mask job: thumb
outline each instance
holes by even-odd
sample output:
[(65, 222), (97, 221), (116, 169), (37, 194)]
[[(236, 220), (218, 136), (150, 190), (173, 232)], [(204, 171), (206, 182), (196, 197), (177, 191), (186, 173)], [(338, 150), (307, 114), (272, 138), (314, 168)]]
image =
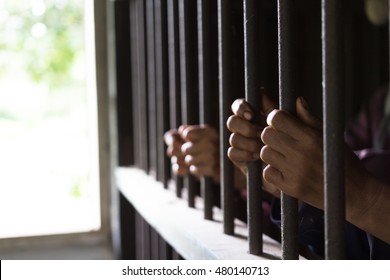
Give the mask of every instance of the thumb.
[(315, 116), (309, 111), (309, 108), (307, 103), (303, 97), (299, 97), (296, 101), (296, 106), (297, 114), (298, 118), (302, 121), (307, 125), (315, 129), (322, 129), (322, 122)]

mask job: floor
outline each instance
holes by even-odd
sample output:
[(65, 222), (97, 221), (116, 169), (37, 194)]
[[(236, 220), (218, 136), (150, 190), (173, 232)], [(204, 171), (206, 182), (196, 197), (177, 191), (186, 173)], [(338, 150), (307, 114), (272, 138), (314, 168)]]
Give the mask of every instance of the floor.
[(110, 260), (114, 259), (114, 255), (112, 251), (108, 246), (102, 245), (84, 245), (80, 246), (71, 246), (51, 247), (35, 249), (22, 249), (6, 251), (0, 251), (0, 259), (5, 260)]

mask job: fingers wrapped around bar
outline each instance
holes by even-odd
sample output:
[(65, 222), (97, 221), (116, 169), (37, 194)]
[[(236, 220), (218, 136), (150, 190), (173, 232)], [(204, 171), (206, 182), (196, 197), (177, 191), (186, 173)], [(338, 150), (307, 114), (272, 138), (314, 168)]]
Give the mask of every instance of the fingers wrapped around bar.
[(167, 145), (167, 155), (171, 157), (172, 167), (174, 172), (179, 175), (188, 175), (190, 173), (198, 178), (205, 176), (210, 176), (216, 184), (220, 182), (219, 154), (219, 138), (218, 131), (214, 128), (208, 125), (182, 125), (176, 130), (171, 130), (166, 133), (164, 138)]

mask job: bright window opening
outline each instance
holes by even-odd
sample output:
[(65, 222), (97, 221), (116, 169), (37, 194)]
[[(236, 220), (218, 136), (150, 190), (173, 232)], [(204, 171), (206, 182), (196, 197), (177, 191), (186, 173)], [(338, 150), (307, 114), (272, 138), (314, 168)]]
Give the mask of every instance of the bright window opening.
[(90, 110), (93, 99), (87, 93), (87, 70), (92, 71), (86, 64), (85, 49), (84, 0), (0, 0), (0, 238), (91, 231), (100, 229), (100, 209), (96, 140), (96, 118)]

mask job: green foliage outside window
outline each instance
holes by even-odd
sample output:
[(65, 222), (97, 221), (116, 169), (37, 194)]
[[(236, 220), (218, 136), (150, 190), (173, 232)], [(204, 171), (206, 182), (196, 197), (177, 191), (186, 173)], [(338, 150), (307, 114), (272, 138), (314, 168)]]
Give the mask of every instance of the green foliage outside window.
[[(36, 82), (43, 82), (49, 85), (51, 88), (60, 86), (69, 82), (69, 76), (71, 68), (77, 57), (83, 50), (84, 43), (80, 38), (84, 38), (83, 11), (83, 1), (72, 0), (58, 0), (44, 1), (40, 0), (24, 1), (6, 1), (0, 8), (0, 53), (12, 52), (16, 52), (25, 65), (24, 68), (32, 80)], [(4, 62), (8, 58), (4, 56), (0, 62), (0, 75), (4, 75), (7, 70)]]

